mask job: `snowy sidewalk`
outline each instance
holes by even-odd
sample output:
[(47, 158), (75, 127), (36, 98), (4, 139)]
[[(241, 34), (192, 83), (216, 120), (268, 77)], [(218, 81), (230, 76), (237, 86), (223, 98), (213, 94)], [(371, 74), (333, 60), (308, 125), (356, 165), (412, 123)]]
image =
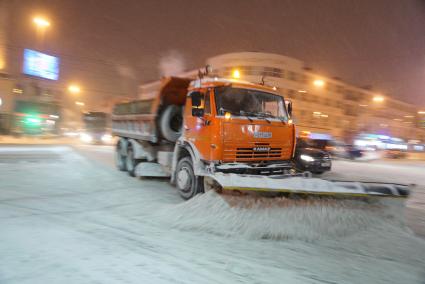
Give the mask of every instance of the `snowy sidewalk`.
[[(369, 211), (346, 208), (283, 208), (268, 210), (244, 210), (231, 208), (216, 194), (204, 194), (188, 202), (183, 202), (167, 182), (155, 180), (138, 180), (81, 156), (68, 146), (0, 147), (0, 278), (0, 283), (217, 283), (422, 283), (425, 279), (425, 241), (412, 235), (397, 218), (392, 218), (391, 212)], [(18, 162), (10, 157), (19, 152)], [(6, 152), (9, 158), (1, 159)]]

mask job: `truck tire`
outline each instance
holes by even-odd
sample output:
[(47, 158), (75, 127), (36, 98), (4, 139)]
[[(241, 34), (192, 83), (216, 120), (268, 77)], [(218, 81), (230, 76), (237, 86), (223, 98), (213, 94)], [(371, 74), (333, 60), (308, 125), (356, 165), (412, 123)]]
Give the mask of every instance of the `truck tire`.
[(171, 142), (176, 142), (179, 137), (181, 136), (183, 120), (182, 111), (182, 107), (175, 105), (170, 105), (164, 110), (160, 118), (159, 125), (160, 123), (160, 130), (163, 137), (167, 140)]
[(193, 163), (190, 157), (185, 157), (180, 160), (177, 165), (176, 172), (176, 186), (178, 189), (180, 195), (183, 199), (187, 200), (191, 198), (197, 194), (204, 192), (203, 181), (203, 177), (194, 175)]
[(115, 156), (115, 163), (118, 170), (122, 171), (126, 171), (126, 159), (124, 155), (122, 155), (123, 150), (122, 147), (122, 143), (120, 142), (118, 142), (116, 147)]
[(138, 160), (134, 158), (134, 152), (133, 147), (130, 142), (127, 147), (127, 155), (125, 159), (125, 163), (126, 169), (127, 171), (130, 176), (135, 177), (135, 173), (136, 167), (139, 161)]

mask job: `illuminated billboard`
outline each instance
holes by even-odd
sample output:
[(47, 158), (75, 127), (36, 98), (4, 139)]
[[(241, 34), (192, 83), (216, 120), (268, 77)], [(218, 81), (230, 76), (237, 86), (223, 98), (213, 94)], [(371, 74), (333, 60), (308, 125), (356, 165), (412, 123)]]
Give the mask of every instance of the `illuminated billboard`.
[(32, 50), (28, 49), (24, 49), (23, 74), (29, 75), (51, 80), (58, 80), (59, 74), (59, 58), (42, 53)]

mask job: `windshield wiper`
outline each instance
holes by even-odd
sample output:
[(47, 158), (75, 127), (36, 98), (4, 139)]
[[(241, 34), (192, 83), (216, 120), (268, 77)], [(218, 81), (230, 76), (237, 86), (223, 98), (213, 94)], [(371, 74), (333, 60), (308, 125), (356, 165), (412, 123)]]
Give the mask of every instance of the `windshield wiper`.
[(265, 119), (268, 123), (272, 123), (271, 122), (267, 117), (275, 118), (274, 117), (274, 116), (268, 113), (264, 112), (258, 112), (257, 114), (257, 118), (258, 117)]
[(269, 123), (271, 123), (271, 121), (264, 115), (262, 114), (264, 113), (258, 112), (253, 112), (245, 111), (241, 110), (240, 112), (244, 114), (245, 116), (248, 115), (255, 117), (261, 118), (265, 120)]
[(242, 115), (248, 118), (248, 120), (251, 122), (254, 120), (250, 117), (251, 113), (249, 112), (245, 112), (247, 111), (240, 110), (240, 115)]
[(279, 119), (282, 123), (286, 123), (288, 121), (284, 121), (286, 120), (282, 117), (280, 116), (275, 116), (269, 113), (264, 112), (260, 112), (259, 115), (262, 116), (266, 117), (275, 118)]

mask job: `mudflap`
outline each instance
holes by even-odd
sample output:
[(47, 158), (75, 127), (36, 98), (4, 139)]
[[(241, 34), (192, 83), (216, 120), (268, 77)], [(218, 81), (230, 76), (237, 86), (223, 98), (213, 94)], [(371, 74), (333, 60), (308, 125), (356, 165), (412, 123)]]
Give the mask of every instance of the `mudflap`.
[(206, 178), (206, 188), (215, 190), (219, 193), (235, 195), (257, 195), (265, 197), (313, 197), (341, 198), (356, 199), (408, 198), (412, 185), (408, 185), (389, 183), (369, 182), (347, 181), (337, 181), (308, 177), (297, 176), (293, 177), (283, 176), (262, 176), (214, 173)]

